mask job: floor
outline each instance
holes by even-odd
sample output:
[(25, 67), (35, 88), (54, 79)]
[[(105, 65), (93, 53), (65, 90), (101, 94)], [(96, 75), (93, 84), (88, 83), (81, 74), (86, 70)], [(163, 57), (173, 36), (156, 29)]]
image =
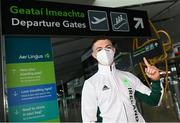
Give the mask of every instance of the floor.
[(170, 102), (168, 99), (163, 99), (161, 105), (158, 107), (152, 107), (145, 104), (142, 104), (143, 109), (142, 114), (144, 118), (147, 122), (180, 122), (180, 120), (178, 120), (178, 114), (177, 116), (175, 105), (171, 103)]
[[(141, 112), (146, 122), (180, 122), (180, 120), (178, 120), (178, 117), (176, 113), (175, 106), (170, 103), (168, 99), (163, 99), (160, 107), (152, 107), (145, 104), (140, 103), (142, 108)], [(63, 101), (59, 103), (60, 107), (60, 116), (61, 122), (80, 122), (82, 121), (81, 116), (80, 104), (80, 100), (72, 100), (70, 101)]]

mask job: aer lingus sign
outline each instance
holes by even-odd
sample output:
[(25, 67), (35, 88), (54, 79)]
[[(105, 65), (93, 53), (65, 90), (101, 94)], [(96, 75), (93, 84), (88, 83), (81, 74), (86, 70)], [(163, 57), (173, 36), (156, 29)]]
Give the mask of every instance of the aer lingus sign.
[(9, 1), (7, 0), (2, 3), (3, 34), (25, 34), (48, 35), (74, 35), (89, 36), (100, 35), (123, 36), (150, 36), (150, 31), (147, 14), (145, 11), (130, 10), (124, 9), (114, 8), (96, 7), (80, 5), (67, 4), (46, 2), (38, 1)]
[(59, 115), (59, 110), (56, 93), (56, 85), (54, 69), (54, 64), (52, 54), (51, 40), (47, 37), (42, 38), (38, 37), (32, 37), (5, 36), (5, 40), (6, 62), (6, 82), (7, 86), (8, 106), (8, 121), (11, 122), (60, 122)]

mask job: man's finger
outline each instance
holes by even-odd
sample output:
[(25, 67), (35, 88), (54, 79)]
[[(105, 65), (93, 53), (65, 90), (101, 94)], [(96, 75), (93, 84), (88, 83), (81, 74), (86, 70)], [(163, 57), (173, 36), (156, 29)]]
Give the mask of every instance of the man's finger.
[(147, 67), (151, 66), (148, 62), (146, 58), (144, 56), (143, 58), (144, 62)]

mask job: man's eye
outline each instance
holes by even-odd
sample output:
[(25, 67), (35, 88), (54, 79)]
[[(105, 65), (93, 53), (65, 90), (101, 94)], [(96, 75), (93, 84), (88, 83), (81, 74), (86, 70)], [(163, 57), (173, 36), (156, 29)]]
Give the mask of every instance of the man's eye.
[(97, 49), (96, 51), (98, 52), (102, 50), (103, 49)]
[(109, 46), (105, 48), (109, 49), (113, 49), (112, 48), (111, 46)]

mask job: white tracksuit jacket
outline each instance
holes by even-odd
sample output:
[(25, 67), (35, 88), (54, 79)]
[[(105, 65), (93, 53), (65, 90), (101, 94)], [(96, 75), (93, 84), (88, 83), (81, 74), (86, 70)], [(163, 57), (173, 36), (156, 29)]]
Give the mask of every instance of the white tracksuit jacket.
[(90, 78), (89, 79), (85, 81), (82, 92), (81, 107), (82, 118), (83, 122), (96, 122), (97, 120), (97, 107), (99, 107), (101, 113), (100, 115), (103, 119), (103, 123), (110, 123), (131, 122), (145, 122), (143, 118), (139, 112), (138, 111), (136, 106), (136, 102), (134, 96), (135, 90), (147, 95), (150, 95), (151, 91), (148, 87), (141, 83), (141, 82), (137, 77), (132, 74), (128, 72), (122, 71), (116, 69), (114, 63), (111, 67), (109, 66), (104, 66), (99, 64), (98, 67), (98, 72)]

